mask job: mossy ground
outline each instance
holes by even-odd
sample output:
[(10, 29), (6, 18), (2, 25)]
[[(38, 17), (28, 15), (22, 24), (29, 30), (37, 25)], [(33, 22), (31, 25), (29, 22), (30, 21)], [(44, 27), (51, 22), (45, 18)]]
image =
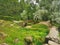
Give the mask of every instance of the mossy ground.
[[(7, 37), (5, 39), (1, 40), (0, 39), (0, 43), (4, 42), (10, 45), (24, 45), (24, 38), (27, 36), (32, 36), (34, 40), (34, 43), (37, 45), (42, 45), (42, 44), (44, 41), (46, 35), (48, 34), (49, 30), (47, 26), (42, 24), (38, 24), (30, 25), (33, 27), (29, 28), (22, 27), (15, 23), (10, 21), (5, 21), (1, 24), (0, 25), (0, 32), (3, 32), (7, 34)], [(18, 43), (14, 43), (13, 41), (16, 37), (17, 38), (20, 40)], [(12, 26), (10, 25), (13, 24)]]

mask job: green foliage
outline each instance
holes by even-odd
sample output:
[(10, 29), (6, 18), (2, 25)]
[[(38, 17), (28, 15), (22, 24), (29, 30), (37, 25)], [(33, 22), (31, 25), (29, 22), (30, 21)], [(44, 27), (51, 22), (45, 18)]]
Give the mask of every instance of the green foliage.
[(60, 1), (58, 0), (53, 0), (52, 3), (51, 8), (51, 12), (52, 12), (50, 16), (49, 16), (51, 20), (53, 23), (57, 23), (60, 24), (59, 21), (60, 23), (60, 8), (59, 4), (60, 6)]
[(53, 14), (51, 16), (51, 20), (56, 23), (60, 24), (60, 13), (58, 12), (53, 12)]
[(46, 28), (47, 30), (47, 26), (43, 24), (36, 24), (31, 27), (36, 28)]
[(23, 11), (21, 14), (22, 21), (23, 20), (27, 20), (27, 12), (28, 11), (24, 10)]
[[(16, 20), (25, 20), (23, 21), (28, 20), (32, 20), (36, 23), (37, 22), (49, 20), (51, 20), (54, 24), (55, 25), (59, 27), (60, 25), (60, 0), (36, 0), (36, 3), (35, 1), (34, 3), (35, 0), (31, 1), (33, 0), (25, 0), (27, 1), (23, 0), (19, 0), (21, 1), (19, 3), (18, 0), (0, 0), (0, 19), (9, 20), (13, 20), (11, 21)], [(47, 30), (49, 30), (47, 26), (42, 24), (34, 24), (36, 25), (29, 24), (27, 25), (32, 25), (32, 28), (27, 28), (29, 29), (21, 27), (17, 24), (12, 22), (7, 21), (9, 22), (4, 21), (3, 23), (2, 21), (3, 25), (0, 25), (0, 30), (8, 34), (8, 36), (4, 41), (0, 40), (0, 43), (5, 42), (9, 44), (10, 45), (24, 45), (24, 37), (29, 35), (32, 36), (33, 36), (35, 44), (38, 45), (42, 44), (41, 45), (42, 45), (43, 41), (44, 42), (45, 37), (48, 33), (49, 31)], [(21, 41), (16, 44), (13, 43), (13, 39), (17, 38), (16, 37), (20, 39), (20, 40)], [(9, 25), (12, 24), (13, 24), (13, 26)]]
[(50, 7), (53, 0), (41, 0), (40, 2), (40, 6), (43, 10), (44, 9), (50, 10)]
[[(38, 1), (36, 0), (36, 2), (35, 2), (36, 4), (33, 3), (33, 1), (30, 0), (27, 0), (25, 1), (25, 0), (22, 0), (19, 3), (18, 0), (0, 0), (0, 19), (5, 19), (5, 20), (21, 20), (22, 18), (23, 20), (34, 20), (35, 22), (39, 22), (39, 21), (44, 20), (46, 21), (46, 20), (52, 20), (53, 17), (50, 16), (52, 15), (56, 17), (54, 19), (57, 17), (55, 15), (59, 15), (58, 13), (60, 13), (60, 3), (59, 3), (60, 1), (59, 0), (42, 0), (41, 1), (39, 0)], [(60, 16), (59, 17), (57, 16), (59, 18)], [(56, 21), (56, 22), (58, 22)], [(36, 2), (37, 2), (37, 3)], [(59, 19), (58, 20), (59, 20)], [(55, 21), (55, 20), (54, 20)], [(52, 22), (53, 22), (53, 21)]]
[[(4, 40), (3, 42), (5, 42), (8, 43), (9, 45), (24, 45), (24, 39), (26, 36), (33, 36), (34, 42), (36, 45), (38, 45), (38, 43), (41, 44), (44, 42), (45, 37), (48, 34), (48, 27), (44, 25), (41, 24), (39, 25), (40, 24), (32, 25), (32, 28), (28, 28), (28, 29), (27, 28), (23, 28), (23, 27), (18, 26), (18, 25), (13, 23), (13, 22), (10, 22), (10, 21), (5, 21), (3, 24), (4, 26), (3, 27), (0, 25), (0, 30), (7, 34), (8, 36)], [(15, 44), (13, 41), (17, 37), (20, 40), (19, 42)], [(11, 23), (13, 23), (14, 24), (13, 26), (10, 26)], [(38, 26), (37, 28), (36, 26)], [(19, 27), (19, 28), (16, 28)], [(0, 41), (1, 44), (1, 41)], [(35, 28), (35, 29), (34, 28)], [(34, 29), (34, 30), (33, 29)]]
[(48, 33), (49, 31), (48, 27), (46, 25), (42, 24), (36, 24), (31, 26), (33, 27), (31, 28), (35, 28), (36, 30)]
[[(34, 14), (33, 20), (36, 22), (40, 21), (46, 19), (47, 21), (47, 18), (48, 14), (47, 16), (48, 11), (46, 10), (37, 10)], [(43, 19), (43, 18), (44, 18), (45, 19)]]

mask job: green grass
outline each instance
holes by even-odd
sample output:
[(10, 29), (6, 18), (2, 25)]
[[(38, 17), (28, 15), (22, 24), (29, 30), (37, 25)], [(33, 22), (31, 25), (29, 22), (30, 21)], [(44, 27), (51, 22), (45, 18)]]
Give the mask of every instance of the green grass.
[[(10, 45), (24, 45), (24, 38), (27, 36), (32, 36), (34, 40), (34, 43), (37, 45), (42, 45), (42, 44), (44, 41), (45, 37), (48, 33), (49, 31), (47, 30), (49, 30), (47, 26), (40, 24), (38, 24), (32, 25), (32, 28), (27, 28), (29, 29), (21, 27), (20, 26), (16, 24), (12, 22), (8, 21), (6, 21), (2, 24), (5, 26), (0, 25), (0, 31), (4, 32), (8, 35), (5, 39), (0, 41), (0, 43), (5, 42), (9, 44)], [(18, 43), (14, 43), (13, 41), (16, 37), (17, 38), (20, 40)], [(11, 26), (9, 25), (13, 23), (14, 25), (15, 26)]]

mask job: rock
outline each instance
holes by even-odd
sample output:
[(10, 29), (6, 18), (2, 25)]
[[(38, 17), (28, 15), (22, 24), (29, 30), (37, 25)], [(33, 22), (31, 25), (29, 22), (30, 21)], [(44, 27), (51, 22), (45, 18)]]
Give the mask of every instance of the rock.
[(22, 21), (18, 23), (18, 25), (23, 27), (27, 26), (27, 22)]
[(17, 29), (21, 27), (16, 27)]
[(4, 21), (5, 20), (0, 20), (0, 23), (3, 23)]
[(47, 44), (42, 44), (45, 45), (49, 45)]
[(7, 43), (3, 43), (1, 44), (0, 45), (9, 45)]
[(49, 38), (45, 38), (45, 42), (43, 43), (48, 44), (48, 42), (50, 39)]
[(11, 27), (15, 25), (14, 24), (10, 24)]
[(26, 36), (28, 37), (25, 37), (24, 42), (25, 40), (25, 45), (33, 45), (33, 38), (30, 36)]
[(19, 21), (13, 20), (15, 21), (12, 22), (17, 23), (21, 22)]
[(5, 20), (0, 20), (0, 26), (3, 25), (4, 21)]
[(13, 40), (14, 43), (18, 43), (20, 40), (17, 38)]
[(59, 34), (59, 33), (56, 27), (54, 25), (51, 29), (50, 27), (50, 30), (49, 34), (50, 38), (58, 38)]
[(33, 26), (27, 26), (24, 28), (31, 28)]
[(0, 39), (5, 39), (7, 36), (8, 35), (3, 32), (0, 32)]
[(31, 36), (27, 36), (26, 38), (25, 36), (25, 41), (26, 41), (29, 42), (27, 41), (33, 42), (33, 40)]
[(49, 40), (48, 43), (48, 45), (60, 45), (60, 44), (57, 43)]
[(43, 21), (38, 24), (43, 24), (49, 27), (51, 27), (50, 21), (49, 20), (47, 21)]
[(51, 29), (50, 27), (50, 31), (49, 34), (45, 37), (53, 41), (58, 43), (60, 39), (59, 38), (59, 33), (56, 27), (54, 25)]

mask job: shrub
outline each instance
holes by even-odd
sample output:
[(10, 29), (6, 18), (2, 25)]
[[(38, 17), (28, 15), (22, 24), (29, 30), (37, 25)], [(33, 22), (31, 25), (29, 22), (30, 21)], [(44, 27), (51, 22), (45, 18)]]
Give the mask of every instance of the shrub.
[[(46, 10), (38, 10), (34, 13), (33, 14), (33, 19), (35, 22), (39, 22), (39, 21), (43, 20), (43, 18), (47, 18), (47, 15), (46, 15), (48, 11)], [(46, 17), (44, 17), (44, 16), (45, 16)]]

